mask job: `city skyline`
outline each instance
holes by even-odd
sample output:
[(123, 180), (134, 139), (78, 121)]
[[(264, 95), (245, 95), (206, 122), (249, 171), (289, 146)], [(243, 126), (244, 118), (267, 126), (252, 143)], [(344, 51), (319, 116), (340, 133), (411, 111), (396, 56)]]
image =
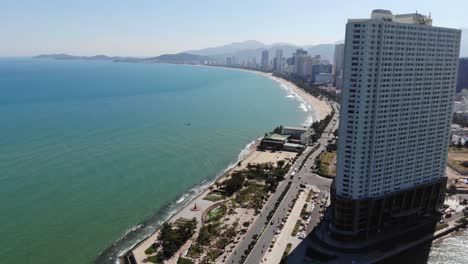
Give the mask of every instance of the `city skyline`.
[[(227, 5), (216, 1), (207, 1), (193, 5), (187, 1), (179, 1), (135, 4), (127, 1), (118, 1), (111, 5), (83, 0), (79, 3), (61, 3), (26, 1), (5, 3), (0, 13), (0, 22), (8, 26), (0, 29), (0, 35), (4, 41), (0, 48), (0, 56), (29, 56), (44, 53), (68, 53), (80, 55), (91, 55), (100, 54), (126, 56), (151, 56), (217, 46), (252, 39), (269, 44), (286, 42), (299, 46), (317, 44), (332, 44), (344, 40), (344, 31), (341, 25), (350, 17), (361, 17), (366, 15), (368, 8), (361, 8), (367, 5), (373, 8), (392, 9), (403, 13), (418, 12), (436, 17), (436, 23), (442, 27), (468, 28), (468, 25), (459, 24), (463, 19), (463, 1), (454, 1), (449, 6), (437, 1), (376, 1), (364, 0), (357, 4), (344, 4), (338, 1), (330, 1), (325, 4), (308, 1), (293, 1), (286, 4), (263, 1), (251, 3)], [(179, 8), (185, 6), (190, 8)]]

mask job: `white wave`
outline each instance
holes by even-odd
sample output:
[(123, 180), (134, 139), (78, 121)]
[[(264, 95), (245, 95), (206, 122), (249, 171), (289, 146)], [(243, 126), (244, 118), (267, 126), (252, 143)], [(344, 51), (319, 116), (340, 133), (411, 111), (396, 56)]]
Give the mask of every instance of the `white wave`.
[(307, 127), (312, 125), (314, 119), (313, 119), (312, 115), (309, 115), (306, 120), (302, 123), (302, 126), (306, 126)]
[(307, 112), (308, 112), (308, 109), (306, 105), (307, 104), (301, 103), (299, 107), (302, 111)]
[(187, 194), (183, 194), (176, 202), (176, 204), (179, 204), (185, 200), (185, 198), (189, 195)]
[(299, 108), (305, 112), (311, 112), (313, 116), (312, 117), (313, 120), (308, 119), (312, 116), (308, 116), (304, 123), (309, 123), (311, 124), (314, 120), (318, 120), (318, 117), (316, 112), (314, 109), (300, 94), (296, 93), (294, 89), (283, 83), (275, 77), (271, 78), (278, 83), (281, 89), (286, 90), (288, 93), (287, 98), (292, 98), (298, 101), (300, 104)]
[(132, 232), (142, 227), (144, 225), (140, 224), (138, 225), (137, 225), (127, 230), (121, 238), (121, 239), (123, 238), (131, 232)]

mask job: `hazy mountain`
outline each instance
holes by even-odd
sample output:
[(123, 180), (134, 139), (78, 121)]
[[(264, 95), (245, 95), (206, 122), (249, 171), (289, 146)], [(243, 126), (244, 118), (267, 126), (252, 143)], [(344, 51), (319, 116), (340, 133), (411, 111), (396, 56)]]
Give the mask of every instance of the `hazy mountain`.
[(85, 56), (77, 56), (66, 54), (42, 54), (34, 57), (32, 58), (36, 58), (40, 59), (45, 58), (61, 60), (112, 60), (123, 59), (123, 57), (114, 57), (105, 55)]
[(331, 63), (333, 63), (334, 52), (335, 44), (317, 44), (319, 45), (315, 45), (307, 46), (305, 47), (309, 54), (313, 56), (316, 55), (320, 55), (322, 59), (328, 60)]
[(284, 58), (291, 57), (294, 52), (299, 48), (303, 48), (308, 51), (311, 56), (320, 55), (324, 59), (331, 61), (333, 60), (334, 44), (330, 44), (308, 45), (304, 47), (286, 43), (277, 43), (269, 45), (253, 40), (248, 40), (250, 41), (238, 42), (221, 46), (197, 50), (192, 50), (186, 51), (186, 53), (209, 56), (214, 59), (222, 61), (227, 57), (235, 56), (238, 62), (252, 60), (254, 57), (259, 63), (261, 58), (261, 52), (266, 49), (269, 50), (271, 60), (274, 57), (277, 49), (282, 49)]
[(462, 34), (461, 43), (460, 56), (463, 57), (468, 57), (468, 28), (462, 28)]
[(155, 57), (147, 58), (139, 60), (142, 62), (154, 62), (173, 63), (194, 64), (198, 64), (209, 59), (209, 57), (208, 56), (204, 56), (186, 53), (187, 52), (182, 52), (184, 53), (172, 54), (165, 54)]
[(266, 45), (262, 43), (254, 40), (248, 40), (241, 42), (237, 42), (225, 45), (214, 47), (196, 50), (193, 50), (185, 51), (185, 53), (208, 56), (211, 55), (225, 54), (232, 53), (242, 50), (246, 50), (262, 48)]
[(136, 62), (159, 63), (177, 63), (194, 64), (198, 64), (209, 59), (209, 57), (185, 53), (180, 53), (176, 54), (165, 54), (155, 57), (144, 58), (128, 57), (113, 57), (104, 55), (86, 56), (77, 56), (66, 54), (44, 54), (33, 57), (35, 58), (41, 59), (45, 58), (61, 60), (109, 60), (119, 62)]

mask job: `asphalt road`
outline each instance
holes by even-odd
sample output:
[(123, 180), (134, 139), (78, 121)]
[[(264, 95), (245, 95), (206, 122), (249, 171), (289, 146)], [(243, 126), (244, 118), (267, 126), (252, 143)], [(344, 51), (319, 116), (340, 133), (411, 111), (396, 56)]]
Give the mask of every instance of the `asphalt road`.
[[(239, 243), (229, 257), (227, 258), (225, 263), (241, 263), (241, 258), (244, 253), (244, 251), (248, 249), (248, 245), (253, 241), (253, 235), (259, 235), (263, 229), (268, 215), (274, 209), (274, 205), (281, 195), (286, 187), (289, 181), (292, 182), (290, 190), (286, 196), (289, 197), (292, 189), (298, 188), (299, 184), (296, 180), (289, 180), (292, 172), (297, 168), (297, 169), (307, 155), (307, 153), (311, 151), (312, 148), (308, 148), (298, 159), (294, 164), (286, 175), (286, 180), (282, 181), (278, 186), (277, 190), (269, 199), (262, 209), (260, 215), (251, 226), (248, 230), (242, 241)], [(283, 209), (282, 205), (284, 204), (280, 204), (279, 208)], [(293, 179), (297, 179), (296, 175)], [(273, 220), (274, 220), (276, 215), (274, 215)]]
[[(329, 140), (335, 138), (333, 133), (338, 127), (339, 113), (335, 104), (334, 106), (336, 113), (319, 140), (320, 145), (318, 149), (313, 152), (301, 168), (299, 167), (312, 149), (310, 146), (295, 163), (286, 176), (288, 180), (284, 181), (278, 186), (278, 190), (274, 193), (262, 210), (261, 215), (248, 230), (244, 240), (239, 243), (232, 254), (227, 258), (226, 263), (241, 263), (241, 257), (248, 246), (253, 240), (253, 235), (257, 234), (261, 235), (254, 247), (246, 259), (244, 263), (251, 264), (256, 264), (261, 263), (261, 261), (275, 235), (275, 231), (278, 229), (282, 219), (286, 217), (288, 210), (293, 206), (292, 201), (297, 195), (300, 189), (299, 184), (306, 184), (313, 185), (319, 188), (321, 192), (319, 198), (321, 199), (328, 193), (331, 182), (331, 180), (316, 175), (311, 172), (311, 168), (314, 164), (317, 157), (321, 152), (325, 150)], [(267, 215), (272, 211), (274, 205), (286, 186), (288, 181), (292, 182), (291, 187), (275, 212), (270, 222), (262, 234), (260, 234), (265, 225)], [(316, 225), (319, 220), (319, 206), (316, 206), (312, 213), (312, 218), (308, 229)], [(290, 175), (296, 168), (298, 170), (292, 180), (289, 180)]]

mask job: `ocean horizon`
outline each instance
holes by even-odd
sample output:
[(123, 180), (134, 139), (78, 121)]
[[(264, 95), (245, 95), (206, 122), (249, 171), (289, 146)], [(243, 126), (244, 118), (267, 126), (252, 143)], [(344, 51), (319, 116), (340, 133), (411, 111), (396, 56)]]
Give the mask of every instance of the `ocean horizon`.
[(0, 117), (4, 124), (0, 141), (0, 203), (9, 217), (1, 218), (0, 256), (5, 262), (48, 263), (52, 260), (62, 263), (114, 263), (117, 255), (150, 233), (163, 221), (197, 194), (238, 159), (249, 143), (279, 125), (300, 125), (312, 122), (313, 108), (305, 105), (296, 94), (271, 79), (252, 73), (219, 68), (182, 65), (117, 63), (105, 61), (68, 61), (22, 58), (1, 58), (0, 63)]

